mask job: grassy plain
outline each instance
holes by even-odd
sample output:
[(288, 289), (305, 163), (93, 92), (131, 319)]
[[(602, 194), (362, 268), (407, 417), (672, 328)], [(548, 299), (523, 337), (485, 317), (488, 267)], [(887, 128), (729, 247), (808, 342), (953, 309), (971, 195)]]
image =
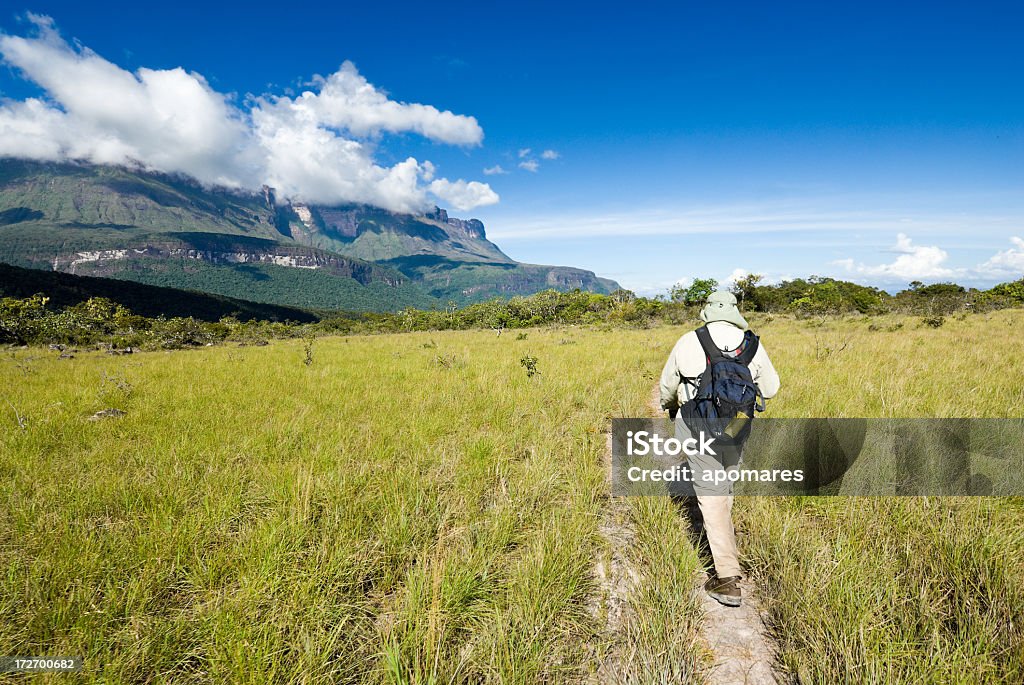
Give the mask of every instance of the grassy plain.
[[(626, 621), (610, 635), (594, 564), (611, 553), (599, 530), (608, 508), (603, 454), (610, 417), (647, 415), (647, 401), (665, 357), (683, 327), (644, 330), (548, 328), (525, 332), (448, 332), (319, 339), (307, 366), (302, 340), (113, 357), (89, 351), (67, 360), (41, 348), (7, 352), (0, 363), (0, 482), (0, 654), (79, 654), (87, 657), (82, 682), (575, 682), (591, 680), (608, 655), (629, 659), (632, 682), (698, 681), (708, 663), (695, 636), (700, 615), (690, 589), (698, 565), (677, 513), (667, 498), (631, 499), (624, 504), (633, 532), (628, 555), (637, 573)], [(736, 505), (743, 561), (762, 585), (783, 661), (804, 682), (1019, 682), (1024, 671), (1024, 507), (1018, 499), (749, 498)], [(769, 406), (770, 416), (1024, 416), (1024, 363), (991, 367), (994, 350), (1015, 352), (1024, 311), (1003, 311), (951, 320), (936, 330), (904, 317), (753, 320), (783, 379), (783, 391)], [(107, 407), (127, 411), (124, 417), (88, 420)], [(521, 359), (534, 356), (539, 374), (530, 378)]]

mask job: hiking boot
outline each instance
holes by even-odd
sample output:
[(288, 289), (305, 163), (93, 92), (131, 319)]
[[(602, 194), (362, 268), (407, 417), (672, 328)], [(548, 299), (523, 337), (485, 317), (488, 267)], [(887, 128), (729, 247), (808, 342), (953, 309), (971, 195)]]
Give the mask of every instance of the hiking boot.
[(705, 591), (715, 600), (724, 605), (732, 607), (740, 607), (742, 595), (739, 585), (740, 576), (733, 576), (721, 578), (712, 573), (704, 586)]

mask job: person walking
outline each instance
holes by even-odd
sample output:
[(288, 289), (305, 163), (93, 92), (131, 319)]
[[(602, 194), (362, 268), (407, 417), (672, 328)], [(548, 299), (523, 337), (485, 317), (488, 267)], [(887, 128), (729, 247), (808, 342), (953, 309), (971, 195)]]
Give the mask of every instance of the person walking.
[[(694, 436), (692, 417), (696, 415), (695, 408), (702, 377), (709, 383), (710, 375), (705, 373), (710, 363), (725, 358), (745, 364), (762, 399), (774, 397), (780, 388), (780, 379), (764, 347), (750, 331), (748, 324), (739, 311), (735, 295), (726, 291), (718, 291), (711, 294), (700, 313), (704, 326), (681, 337), (674, 347), (664, 367), (660, 381), (660, 404), (675, 421), (676, 437), (681, 440)], [(731, 514), (733, 502), (732, 481), (727, 478), (714, 478), (714, 471), (738, 469), (743, 450), (740, 444), (737, 449), (719, 449), (716, 454), (698, 454), (687, 457), (690, 477), (683, 485), (684, 502), (690, 506), (690, 518), (696, 537), (709, 547), (713, 562), (705, 588), (711, 597), (728, 606), (740, 606), (742, 597), (739, 581), (742, 577)], [(698, 507), (691, 507), (695, 498)]]

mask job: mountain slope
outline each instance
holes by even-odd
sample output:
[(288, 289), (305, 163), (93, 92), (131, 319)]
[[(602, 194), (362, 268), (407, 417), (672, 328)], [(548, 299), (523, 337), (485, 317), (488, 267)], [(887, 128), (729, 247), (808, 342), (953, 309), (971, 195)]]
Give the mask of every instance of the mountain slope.
[(393, 311), (408, 306), (428, 308), (438, 303), (405, 275), (383, 266), (292, 243), (224, 234), (175, 232), (154, 233), (132, 229), (112, 230), (95, 229), (86, 231), (26, 222), (0, 227), (0, 262), (35, 269), (49, 269), (73, 274), (113, 278), (160, 286), (197, 290), (237, 298), (287, 306), (358, 311)]
[(294, 216), (289, 218), (289, 233), (298, 241), (332, 250), (339, 253), (389, 266), (422, 283), (429, 293), (441, 299), (466, 303), (499, 296), (530, 294), (546, 289), (569, 290), (577, 288), (607, 294), (620, 286), (613, 281), (597, 277), (593, 272), (577, 268), (526, 264), (514, 261), (487, 239), (483, 223), (475, 219), (466, 220), (449, 217), (443, 208), (422, 216), (413, 216), (360, 205), (329, 207), (296, 205), (291, 208)]
[(267, 196), (211, 192), (190, 179), (169, 175), (137, 172), (119, 167), (70, 164), (51, 164), (6, 158), (0, 160), (0, 224), (33, 221), (72, 228), (141, 229), (152, 231), (199, 231), (279, 239), (285, 236), (276, 228), (277, 212)]
[(442, 209), (421, 217), (360, 205), (324, 207), (279, 202), (270, 188), (256, 194), (207, 189), (188, 178), (113, 167), (0, 159), (0, 261), (25, 267), (116, 278), (179, 288), (196, 288), (228, 296), (292, 306), (362, 310), (394, 310), (407, 306), (430, 307), (449, 300), (465, 303), (500, 295), (528, 294), (549, 288), (610, 292), (618, 285), (579, 268), (518, 264), (487, 239), (481, 221), (450, 218)]
[(108, 167), (67, 164), (47, 164), (0, 159), (0, 261), (23, 267), (127, 280), (167, 287), (191, 289), (259, 302), (291, 306), (360, 311), (393, 311), (407, 306), (428, 307), (438, 304), (407, 276), (391, 268), (299, 244), (286, 234), (288, 224), (269, 189), (262, 196), (210, 191), (188, 179)]

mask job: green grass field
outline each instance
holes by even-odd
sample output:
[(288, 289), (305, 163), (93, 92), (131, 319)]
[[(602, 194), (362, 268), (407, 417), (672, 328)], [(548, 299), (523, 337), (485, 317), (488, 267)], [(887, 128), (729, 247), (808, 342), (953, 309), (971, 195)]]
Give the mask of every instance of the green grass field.
[[(411, 682), (592, 682), (607, 655), (629, 656), (632, 682), (699, 682), (709, 662), (697, 638), (700, 613), (691, 588), (699, 566), (680, 516), (666, 498), (632, 498), (622, 506), (634, 534), (626, 553), (638, 574), (627, 619), (611, 632), (594, 566), (612, 553), (600, 529), (610, 510), (603, 457), (612, 416), (642, 416), (665, 357), (684, 327), (644, 330), (553, 328), (517, 331), (418, 333), (316, 340), (308, 366), (302, 340), (112, 357), (92, 351), (67, 360), (38, 347), (3, 354), (0, 417), (0, 655), (85, 655), (82, 674), (50, 676), (52, 682)], [(743, 561), (761, 584), (784, 664), (804, 682), (1020, 682), (1024, 676), (1024, 505), (1019, 498), (749, 498), (736, 504)], [(921, 328), (919, 319), (892, 317), (817, 321), (755, 318), (754, 322), (783, 379), (783, 391), (769, 406), (769, 416), (1023, 416), (1024, 363), (992, 369), (993, 350), (1014, 350), (1024, 311), (952, 318), (941, 329)], [(107, 407), (127, 411), (123, 418), (87, 419)], [(535, 356), (540, 374), (529, 378), (521, 358)]]

